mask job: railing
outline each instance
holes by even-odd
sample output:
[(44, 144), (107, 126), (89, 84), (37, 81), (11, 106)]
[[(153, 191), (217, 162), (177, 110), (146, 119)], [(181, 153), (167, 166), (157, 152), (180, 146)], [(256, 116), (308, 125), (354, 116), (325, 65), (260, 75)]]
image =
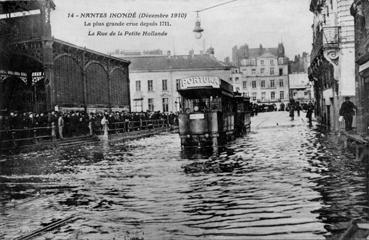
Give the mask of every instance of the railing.
[[(171, 125), (168, 120), (160, 119), (156, 120), (146, 120), (134, 121), (120, 122), (116, 122), (108, 124), (108, 130), (109, 134), (120, 133), (135, 131), (151, 129), (163, 127), (168, 127)], [(102, 134), (102, 132), (99, 133)]]
[[(52, 123), (51, 126), (45, 127), (41, 127), (18, 129), (0, 130), (0, 149), (8, 149), (15, 148), (22, 145), (27, 145), (37, 143), (43, 140), (56, 140), (58, 130), (54, 123)], [(159, 119), (157, 120), (144, 120), (134, 121), (116, 122), (108, 124), (107, 133), (110, 134), (115, 134), (136, 131), (154, 129), (162, 128), (167, 127), (172, 127), (176, 125), (176, 122), (173, 122), (168, 119)], [(102, 135), (106, 133), (104, 133), (104, 126), (99, 125), (98, 127), (94, 127), (93, 131), (90, 132), (90, 134)], [(92, 128), (92, 124), (88, 126)]]
[(17, 129), (1, 130), (0, 133), (0, 149), (13, 148), (18, 146), (19, 145), (23, 145), (27, 144), (36, 143), (42, 140), (50, 140), (56, 137), (56, 130), (54, 125), (53, 125), (49, 127), (39, 127), (31, 128)]
[(339, 47), (340, 39), (340, 27), (338, 26), (331, 26), (327, 27), (324, 27), (319, 31), (316, 32), (313, 40), (313, 45), (311, 55), (311, 61), (313, 61), (322, 49), (327, 48), (337, 48)]
[(330, 26), (324, 27), (319, 31), (317, 31), (315, 37), (313, 41), (313, 46), (311, 54), (311, 60), (313, 61), (322, 49), (337, 48), (341, 47), (342, 44), (350, 43), (354, 43), (354, 25), (344, 25), (340, 26)]
[(323, 27), (323, 47), (326, 48), (335, 48), (339, 47), (340, 37), (340, 27), (336, 26), (331, 26), (329, 27)]

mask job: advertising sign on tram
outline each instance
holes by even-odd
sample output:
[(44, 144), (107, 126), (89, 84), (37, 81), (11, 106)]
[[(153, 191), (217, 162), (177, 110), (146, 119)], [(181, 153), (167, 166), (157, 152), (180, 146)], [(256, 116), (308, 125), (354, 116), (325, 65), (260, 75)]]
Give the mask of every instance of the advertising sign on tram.
[(180, 89), (184, 90), (185, 89), (201, 87), (205, 87), (220, 88), (220, 80), (218, 77), (206, 76), (198, 76), (196, 77), (192, 77), (181, 79)]

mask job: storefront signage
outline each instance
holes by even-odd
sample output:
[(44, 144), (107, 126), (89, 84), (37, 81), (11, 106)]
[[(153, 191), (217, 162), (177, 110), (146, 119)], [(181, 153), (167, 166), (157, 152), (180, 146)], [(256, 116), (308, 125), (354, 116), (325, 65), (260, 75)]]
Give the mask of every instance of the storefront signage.
[(198, 113), (196, 114), (190, 114), (189, 118), (192, 119), (204, 119), (204, 114), (202, 113)]
[(201, 76), (199, 77), (192, 77), (181, 79), (181, 82), (180, 89), (184, 89), (202, 87), (208, 87), (219, 88), (220, 86), (220, 79), (217, 77), (205, 76)]

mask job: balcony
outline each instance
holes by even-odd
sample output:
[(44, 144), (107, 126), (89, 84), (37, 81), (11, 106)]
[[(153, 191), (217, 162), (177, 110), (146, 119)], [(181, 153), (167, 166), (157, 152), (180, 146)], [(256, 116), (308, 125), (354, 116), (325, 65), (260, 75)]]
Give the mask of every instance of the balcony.
[(330, 27), (324, 27), (319, 31), (317, 31), (314, 37), (313, 42), (313, 46), (311, 54), (311, 62), (318, 56), (321, 50), (336, 48), (340, 48), (339, 47), (341, 36), (341, 27), (339, 26), (332, 26)]

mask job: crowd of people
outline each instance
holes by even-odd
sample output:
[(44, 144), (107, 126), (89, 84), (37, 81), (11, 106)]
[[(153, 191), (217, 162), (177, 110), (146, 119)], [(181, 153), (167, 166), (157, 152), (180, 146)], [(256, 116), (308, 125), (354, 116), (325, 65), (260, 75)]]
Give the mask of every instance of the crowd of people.
[(293, 119), (294, 121), (295, 113), (296, 112), (298, 117), (299, 116), (300, 116), (302, 110), (306, 111), (306, 118), (308, 118), (308, 121), (311, 125), (312, 121), (312, 116), (314, 109), (314, 104), (310, 101), (309, 103), (305, 103), (301, 104), (293, 99), (291, 99), (289, 103), (288, 103), (286, 107), (286, 111), (288, 111), (292, 121)]
[(54, 111), (40, 113), (26, 112), (22, 113), (14, 111), (9, 113), (8, 115), (0, 115), (0, 131), (4, 133), (14, 129), (20, 137), (26, 137), (31, 134), (19, 130), (37, 129), (38, 135), (50, 135), (50, 129), (53, 125), (56, 130), (56, 135), (60, 138), (77, 136), (89, 134), (100, 134), (102, 130), (102, 119), (104, 118), (110, 129), (116, 129), (117, 123), (124, 123), (125, 128), (127, 131), (130, 123), (135, 123), (150, 120), (166, 120), (168, 124), (175, 125), (178, 121), (177, 115), (173, 113), (149, 112), (132, 113), (126, 112), (95, 112), (77, 111), (62, 112)]

